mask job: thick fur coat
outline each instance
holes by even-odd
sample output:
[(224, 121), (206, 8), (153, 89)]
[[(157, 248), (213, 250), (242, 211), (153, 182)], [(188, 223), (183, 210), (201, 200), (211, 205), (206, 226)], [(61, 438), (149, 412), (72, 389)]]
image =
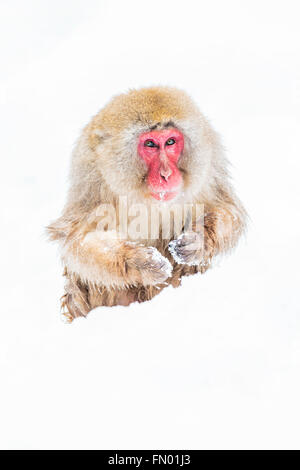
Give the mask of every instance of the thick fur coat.
[[(49, 237), (59, 243), (66, 281), (65, 294), (62, 299), (63, 310), (69, 320), (79, 316), (86, 316), (91, 309), (98, 306), (128, 305), (132, 302), (149, 300), (169, 284), (178, 287), (182, 276), (207, 271), (214, 256), (230, 251), (234, 247), (245, 228), (246, 214), (230, 183), (227, 161), (218, 136), (190, 98), (185, 92), (166, 87), (154, 87), (134, 91), (117, 96), (96, 115), (84, 129), (73, 152), (70, 176), (70, 184), (67, 201), (61, 216), (47, 227)], [(141, 203), (149, 207), (154, 204), (167, 206), (172, 213), (172, 205), (199, 204), (204, 208), (202, 216), (203, 234), (197, 232), (196, 221), (192, 215), (190, 230), (184, 231), (184, 220), (181, 229), (182, 234), (172, 232), (168, 238), (162, 237), (161, 218), (157, 220), (159, 236), (154, 239), (149, 236), (134, 241), (127, 233), (120, 237), (106, 229), (105, 235), (98, 230), (99, 206), (109, 204), (117, 208), (117, 233), (120, 226), (118, 201), (120, 197), (126, 197), (128, 205)], [(151, 198), (146, 183), (147, 169), (137, 152), (137, 140), (142, 133), (154, 129), (160, 130), (169, 127), (177, 128), (184, 135), (185, 143), (183, 152), (177, 164), (183, 178), (183, 188), (176, 200), (162, 203)]]

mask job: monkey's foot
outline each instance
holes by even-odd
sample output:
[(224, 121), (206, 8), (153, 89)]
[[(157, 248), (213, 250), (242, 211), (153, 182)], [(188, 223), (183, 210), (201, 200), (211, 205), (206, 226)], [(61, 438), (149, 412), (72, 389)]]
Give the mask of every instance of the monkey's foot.
[(90, 304), (88, 300), (88, 288), (80, 282), (80, 280), (70, 277), (67, 282), (65, 288), (65, 294), (61, 298), (61, 315), (63, 320), (67, 323), (71, 323), (75, 318), (80, 317), (86, 317), (91, 308)]
[(66, 300), (67, 294), (65, 294), (61, 299), (61, 318), (63, 322), (68, 324), (72, 323), (75, 317), (68, 309), (66, 304)]
[(196, 266), (200, 265), (203, 266), (210, 263), (205, 259), (204, 254), (204, 241), (202, 235), (198, 233), (194, 232), (183, 232), (177, 239), (170, 242), (168, 248), (173, 258), (177, 264), (185, 264), (191, 266)]

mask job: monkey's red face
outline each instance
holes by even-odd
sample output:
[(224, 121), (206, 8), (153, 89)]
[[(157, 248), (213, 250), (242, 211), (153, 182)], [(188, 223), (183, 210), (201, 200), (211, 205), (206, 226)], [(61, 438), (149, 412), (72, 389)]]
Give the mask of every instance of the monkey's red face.
[(138, 150), (139, 155), (144, 161), (148, 168), (147, 182), (152, 196), (156, 199), (166, 201), (173, 199), (179, 193), (182, 182), (182, 175), (178, 168), (177, 163), (179, 158), (182, 153), (184, 146), (184, 138), (182, 133), (176, 129), (167, 129), (165, 130), (145, 132), (139, 137)]

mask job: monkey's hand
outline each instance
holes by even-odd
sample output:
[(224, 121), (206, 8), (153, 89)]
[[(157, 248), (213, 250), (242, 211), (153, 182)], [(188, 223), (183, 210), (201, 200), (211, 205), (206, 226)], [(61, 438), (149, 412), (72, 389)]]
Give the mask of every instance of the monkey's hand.
[(203, 237), (200, 233), (189, 231), (181, 234), (177, 239), (170, 242), (168, 247), (170, 252), (176, 263), (190, 265), (190, 266), (203, 265), (206, 263), (205, 258), (204, 242)]
[(135, 278), (139, 279), (144, 285), (155, 285), (164, 282), (167, 278), (171, 276), (172, 270), (172, 266), (168, 259), (162, 256), (160, 252), (154, 247), (137, 246), (127, 258), (126, 261), (127, 268)]

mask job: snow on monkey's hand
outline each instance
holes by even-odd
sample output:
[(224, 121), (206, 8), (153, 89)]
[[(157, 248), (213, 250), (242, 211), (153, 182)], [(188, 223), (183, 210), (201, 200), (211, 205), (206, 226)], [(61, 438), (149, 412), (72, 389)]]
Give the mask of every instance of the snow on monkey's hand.
[(144, 285), (154, 285), (162, 283), (171, 276), (172, 272), (172, 266), (168, 259), (161, 255), (161, 254), (156, 248), (152, 247), (137, 247), (134, 252), (133, 256), (129, 261), (127, 258), (127, 263), (134, 267), (138, 272)]
[(184, 264), (192, 266), (203, 264), (204, 244), (203, 236), (199, 233), (193, 232), (191, 231), (182, 233), (177, 239), (170, 242), (168, 247), (171, 254), (173, 258), (177, 264)]

